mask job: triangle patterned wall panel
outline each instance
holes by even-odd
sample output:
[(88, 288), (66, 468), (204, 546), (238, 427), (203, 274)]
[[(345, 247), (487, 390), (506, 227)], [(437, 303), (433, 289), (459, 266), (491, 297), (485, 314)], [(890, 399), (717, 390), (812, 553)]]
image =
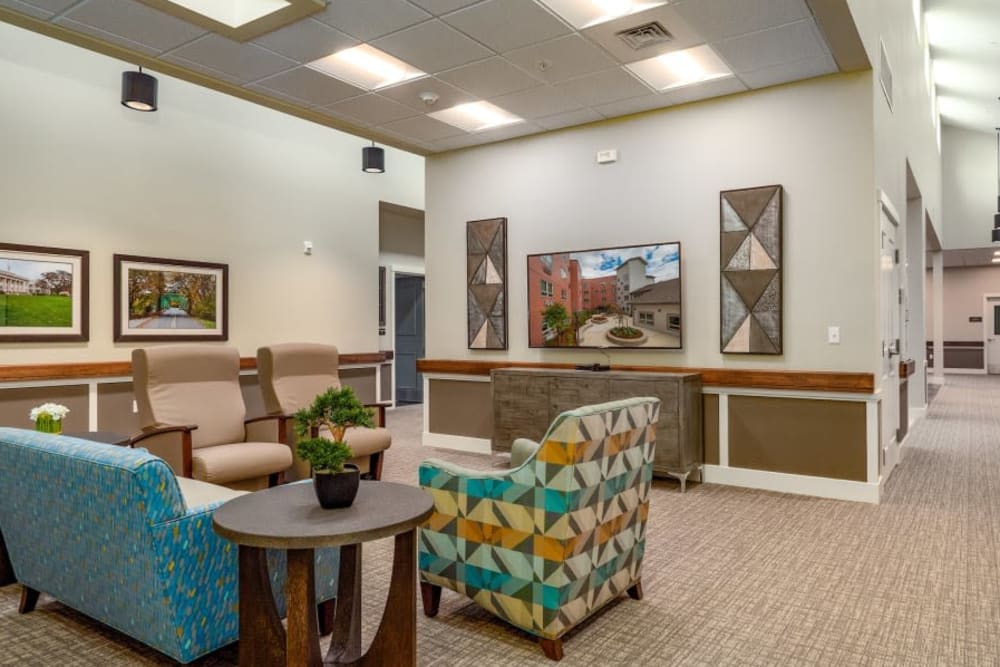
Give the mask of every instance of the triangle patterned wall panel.
[(467, 332), (469, 349), (507, 350), (507, 273), (506, 218), (487, 219), (467, 222)]
[(782, 217), (783, 187), (779, 185), (720, 192), (721, 346), (722, 353), (782, 355)]

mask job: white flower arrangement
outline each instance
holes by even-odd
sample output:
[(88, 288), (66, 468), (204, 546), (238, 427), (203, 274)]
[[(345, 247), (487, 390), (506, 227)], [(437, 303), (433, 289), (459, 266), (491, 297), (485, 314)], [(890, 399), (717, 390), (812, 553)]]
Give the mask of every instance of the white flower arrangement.
[(60, 404), (50, 403), (46, 403), (31, 409), (30, 414), (30, 418), (32, 422), (37, 422), (38, 418), (42, 416), (48, 417), (53, 421), (61, 421), (71, 411), (65, 406)]

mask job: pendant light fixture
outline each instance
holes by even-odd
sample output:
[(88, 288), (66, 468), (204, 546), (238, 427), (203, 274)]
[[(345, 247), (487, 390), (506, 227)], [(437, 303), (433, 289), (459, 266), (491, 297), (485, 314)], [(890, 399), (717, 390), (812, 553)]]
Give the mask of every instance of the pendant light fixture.
[(140, 65), (139, 71), (126, 71), (122, 73), (121, 94), (121, 104), (133, 110), (145, 112), (152, 112), (157, 110), (157, 79), (150, 75), (143, 73)]
[(363, 148), (362, 168), (365, 173), (384, 173), (385, 169), (385, 162), (384, 149), (380, 147), (376, 147), (373, 140), (371, 145)]
[(1000, 127), (996, 128), (997, 136), (997, 177), (998, 181), (997, 198), (997, 208), (998, 212), (994, 214), (994, 227), (992, 231), (992, 243), (1000, 243)]

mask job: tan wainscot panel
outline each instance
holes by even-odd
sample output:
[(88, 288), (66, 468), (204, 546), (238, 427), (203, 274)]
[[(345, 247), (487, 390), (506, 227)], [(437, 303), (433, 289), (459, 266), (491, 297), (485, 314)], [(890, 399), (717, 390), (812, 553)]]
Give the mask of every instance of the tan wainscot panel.
[(730, 396), (728, 400), (729, 426), (729, 466), (734, 467), (860, 481), (866, 481), (866, 407), (864, 402), (739, 396)]
[(373, 403), (377, 401), (376, 394), (376, 368), (361, 368), (347, 369), (341, 368), (339, 371), (339, 376), (342, 383), (353, 388), (360, 401), (364, 403)]
[(0, 425), (18, 428), (33, 429), (34, 425), (29, 416), (31, 408), (50, 402), (64, 405), (70, 409), (62, 429), (68, 432), (88, 431), (88, 388), (84, 385), (69, 385), (56, 387), (31, 387), (0, 389)]
[(392, 364), (383, 364), (378, 368), (381, 375), (381, 395), (379, 400), (385, 402), (390, 402), (393, 400), (392, 391)]
[(133, 412), (133, 403), (134, 397), (133, 386), (131, 382), (98, 383), (98, 425), (100, 430), (113, 432), (131, 436), (137, 434), (140, 429), (138, 415)]
[[(424, 398), (429, 401), (429, 420), (428, 431), (434, 433), (491, 439), (493, 431), (491, 386), (489, 382), (473, 382), (431, 379), (429, 383), (429, 396)], [(546, 406), (539, 406), (543, 411)]]
[(706, 464), (719, 465), (719, 396), (712, 394), (703, 394), (703, 421), (704, 459)]

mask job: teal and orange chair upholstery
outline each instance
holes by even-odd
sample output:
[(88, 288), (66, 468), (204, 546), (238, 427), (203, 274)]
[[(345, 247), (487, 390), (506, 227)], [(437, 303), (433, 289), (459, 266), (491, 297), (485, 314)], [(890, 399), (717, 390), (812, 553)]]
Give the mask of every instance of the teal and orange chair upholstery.
[[(245, 493), (200, 481), (178, 477), (164, 461), (146, 451), (12, 428), (0, 428), (0, 530), (16, 580), (22, 584), (21, 613), (33, 610), (40, 591), (184, 664), (238, 640), (238, 547), (213, 533), (212, 514), (224, 501)], [(334, 598), (340, 557), (338, 549), (317, 550), (316, 588), (318, 601)], [(285, 556), (283, 550), (268, 552), (271, 583), (280, 614), (284, 612)]]
[(562, 656), (562, 635), (607, 603), (625, 592), (635, 599), (641, 598), (641, 577), (659, 405), (656, 398), (634, 398), (569, 410), (556, 418), (539, 445), (520, 438), (513, 445), (510, 471), (476, 472), (436, 460), (424, 461), (419, 470), (420, 484), (434, 497), (435, 511), (419, 532), (419, 565), (425, 615), (436, 616), (442, 586), (464, 594), (503, 620), (538, 637), (545, 655), (558, 661)]

